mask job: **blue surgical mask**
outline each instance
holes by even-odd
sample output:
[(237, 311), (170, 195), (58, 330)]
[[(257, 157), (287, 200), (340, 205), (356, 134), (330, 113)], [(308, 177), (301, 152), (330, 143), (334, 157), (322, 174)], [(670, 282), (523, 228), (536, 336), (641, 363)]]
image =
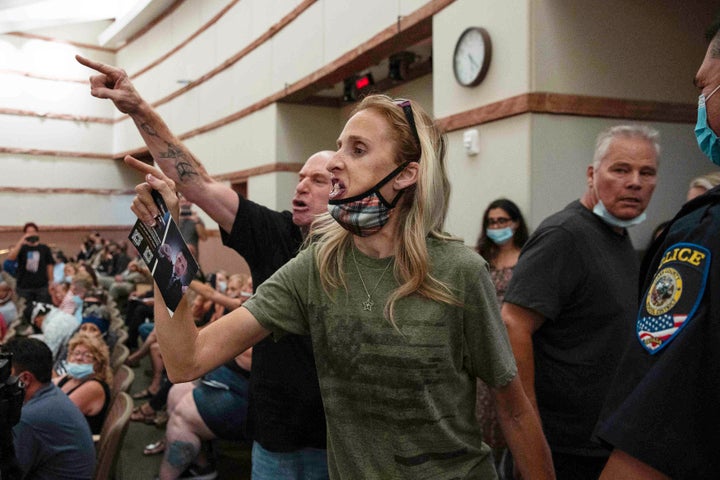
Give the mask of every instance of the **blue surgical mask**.
[(606, 223), (614, 227), (625, 228), (633, 226), (643, 222), (647, 219), (645, 211), (636, 217), (626, 220), (621, 219), (616, 217), (609, 212), (600, 199), (597, 203), (593, 209), (593, 213), (602, 219)]
[(94, 368), (93, 364), (82, 364), (78, 363), (68, 362), (66, 366), (66, 370), (69, 375), (74, 378), (79, 379), (83, 379), (93, 374)]
[(486, 236), (493, 242), (498, 245), (502, 245), (509, 241), (513, 237), (514, 233), (511, 227), (503, 227), (505, 228), (493, 229), (486, 229)]
[(224, 293), (226, 292), (227, 288), (227, 282), (221, 282), (223, 281), (219, 282), (218, 283), (218, 288), (219, 292)]
[(698, 106), (698, 116), (695, 131), (697, 142), (700, 149), (713, 163), (720, 166), (720, 140), (714, 131), (708, 126), (707, 116), (706, 103), (714, 93), (715, 94), (720, 88), (719, 84), (706, 98), (702, 93), (699, 97)]

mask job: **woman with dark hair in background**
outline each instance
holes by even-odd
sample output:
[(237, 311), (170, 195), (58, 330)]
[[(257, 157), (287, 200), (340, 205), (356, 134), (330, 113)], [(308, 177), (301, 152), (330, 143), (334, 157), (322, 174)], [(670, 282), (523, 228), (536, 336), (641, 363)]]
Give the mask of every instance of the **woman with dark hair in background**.
[[(495, 287), (498, 303), (502, 304), (505, 292), (509, 284), (522, 247), (528, 238), (528, 230), (524, 219), (517, 205), (509, 199), (501, 198), (490, 203), (483, 215), (481, 231), (476, 248), (478, 252), (489, 263), (491, 279)], [(492, 447), (500, 479), (511, 478), (512, 468), (501, 461), (507, 445), (501, 431), (491, 393), (487, 385), (478, 378), (477, 387), (476, 416), (482, 427), (484, 441)]]
[(494, 201), (488, 206), (483, 216), (481, 232), (476, 248), (478, 252), (489, 264), (492, 281), (495, 286), (498, 302), (502, 303), (505, 291), (512, 275), (512, 271), (516, 264), (522, 247), (528, 238), (528, 230), (524, 219), (517, 205), (508, 199), (501, 198)]

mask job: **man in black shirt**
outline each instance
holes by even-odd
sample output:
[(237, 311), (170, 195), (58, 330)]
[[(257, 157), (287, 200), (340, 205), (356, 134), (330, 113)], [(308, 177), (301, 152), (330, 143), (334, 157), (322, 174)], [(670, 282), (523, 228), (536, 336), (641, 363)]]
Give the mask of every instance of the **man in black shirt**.
[(52, 303), (49, 287), (53, 281), (53, 267), (55, 263), (51, 250), (48, 246), (39, 242), (38, 228), (35, 223), (30, 222), (23, 225), (23, 235), (8, 254), (7, 260), (14, 260), (18, 262), (16, 291), (18, 295), (26, 299), (26, 306), (23, 316), (25, 321), (29, 322), (33, 302)]
[(597, 480), (610, 452), (592, 441), (592, 433), (624, 344), (619, 340), (631, 325), (637, 305), (634, 289), (638, 272), (637, 256), (625, 228), (641, 221), (655, 187), (659, 151), (657, 132), (647, 127), (620, 125), (606, 130), (598, 136), (593, 163), (587, 167), (586, 177), (587, 187), (583, 196), (543, 221), (523, 248), (504, 299), (502, 311), (525, 390), (539, 412), (552, 455), (558, 480)]

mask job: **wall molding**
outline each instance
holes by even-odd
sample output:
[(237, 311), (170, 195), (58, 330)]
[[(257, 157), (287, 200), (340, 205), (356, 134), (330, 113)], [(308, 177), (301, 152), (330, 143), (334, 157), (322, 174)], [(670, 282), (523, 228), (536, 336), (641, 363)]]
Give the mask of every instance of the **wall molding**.
[(38, 194), (83, 194), (102, 195), (107, 196), (112, 195), (116, 196), (135, 195), (135, 189), (107, 189), (85, 188), (47, 187), (49, 188), (39, 187), (26, 187), (4, 186), (0, 186), (0, 193)]
[[(203, 33), (216, 23), (231, 9), (241, 0), (232, 0), (224, 7), (212, 18), (203, 25), (184, 40), (156, 59), (130, 76), (131, 79), (135, 79), (163, 62), (189, 44), (193, 40)], [(167, 17), (171, 13), (170, 10), (175, 10), (185, 0), (178, 0), (167, 12)], [(159, 22), (161, 17), (158, 17), (157, 22), (151, 22), (142, 33), (143, 35)], [(137, 35), (131, 39), (134, 41), (142, 35)]]
[(593, 118), (612, 118), (625, 120), (682, 123), (696, 123), (697, 108), (695, 104), (685, 103), (649, 101), (538, 92), (522, 94), (483, 106), (437, 119), (439, 125), (446, 133), (527, 113), (582, 116)]
[[(87, 188), (26, 187), (10, 186), (0, 186), (0, 193), (35, 194), (69, 194), (78, 195), (82, 194), (124, 196), (129, 195), (135, 195), (135, 189), (109, 189)], [(245, 181), (252, 177), (266, 174), (282, 172), (290, 172), (295, 173), (299, 172), (303, 165), (302, 163), (285, 163), (280, 162), (267, 164), (245, 169), (213, 176), (214, 179), (223, 182), (235, 183)]]
[(213, 178), (219, 181), (224, 181), (234, 183), (247, 180), (252, 177), (271, 173), (286, 172), (299, 172), (303, 165), (302, 163), (273, 163), (228, 173), (213, 176)]
[(89, 44), (61, 39), (47, 36), (22, 32), (8, 32), (3, 35), (7, 35), (36, 40), (40, 40), (54, 43), (58, 43), (70, 45), (81, 48), (96, 50), (111, 53), (116, 53), (117, 49), (97, 45)]
[(0, 115), (19, 116), (27, 116), (42, 119), (46, 119), (61, 120), (86, 123), (114, 124), (115, 122), (111, 119), (101, 117), (81, 116), (61, 113), (41, 112), (0, 107)]
[(23, 155), (57, 157), (85, 158), (97, 160), (115, 160), (116, 158), (110, 154), (105, 154), (82, 152), (71, 152), (54, 150), (32, 149), (9, 147), (0, 147), (0, 154)]
[[(152, 103), (154, 108), (164, 104), (194, 88), (206, 82), (226, 70), (263, 44), (271, 39), (314, 4), (318, 0), (304, 0), (288, 14), (283, 17), (262, 34), (237, 53), (224, 61), (221, 64), (190, 83), (170, 94)], [(129, 119), (129, 116), (125, 115), (117, 119), (118, 122)]]

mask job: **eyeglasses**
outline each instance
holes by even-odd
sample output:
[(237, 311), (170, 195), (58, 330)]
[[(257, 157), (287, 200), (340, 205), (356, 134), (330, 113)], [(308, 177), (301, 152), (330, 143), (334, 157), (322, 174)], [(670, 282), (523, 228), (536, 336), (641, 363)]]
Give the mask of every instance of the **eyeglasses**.
[(498, 226), (499, 227), (504, 227), (508, 225), (508, 224), (512, 222), (511, 218), (502, 217), (500, 218), (489, 218), (487, 221), (487, 226), (492, 227)]
[(417, 142), (418, 147), (421, 149), (421, 145), (415, 122), (414, 116), (410, 100), (404, 99), (396, 99), (394, 102), (396, 105), (403, 109), (406, 119)]
[(87, 362), (92, 362), (96, 359), (92, 353), (88, 352), (77, 351), (73, 351), (70, 355), (70, 358), (83, 360)]

